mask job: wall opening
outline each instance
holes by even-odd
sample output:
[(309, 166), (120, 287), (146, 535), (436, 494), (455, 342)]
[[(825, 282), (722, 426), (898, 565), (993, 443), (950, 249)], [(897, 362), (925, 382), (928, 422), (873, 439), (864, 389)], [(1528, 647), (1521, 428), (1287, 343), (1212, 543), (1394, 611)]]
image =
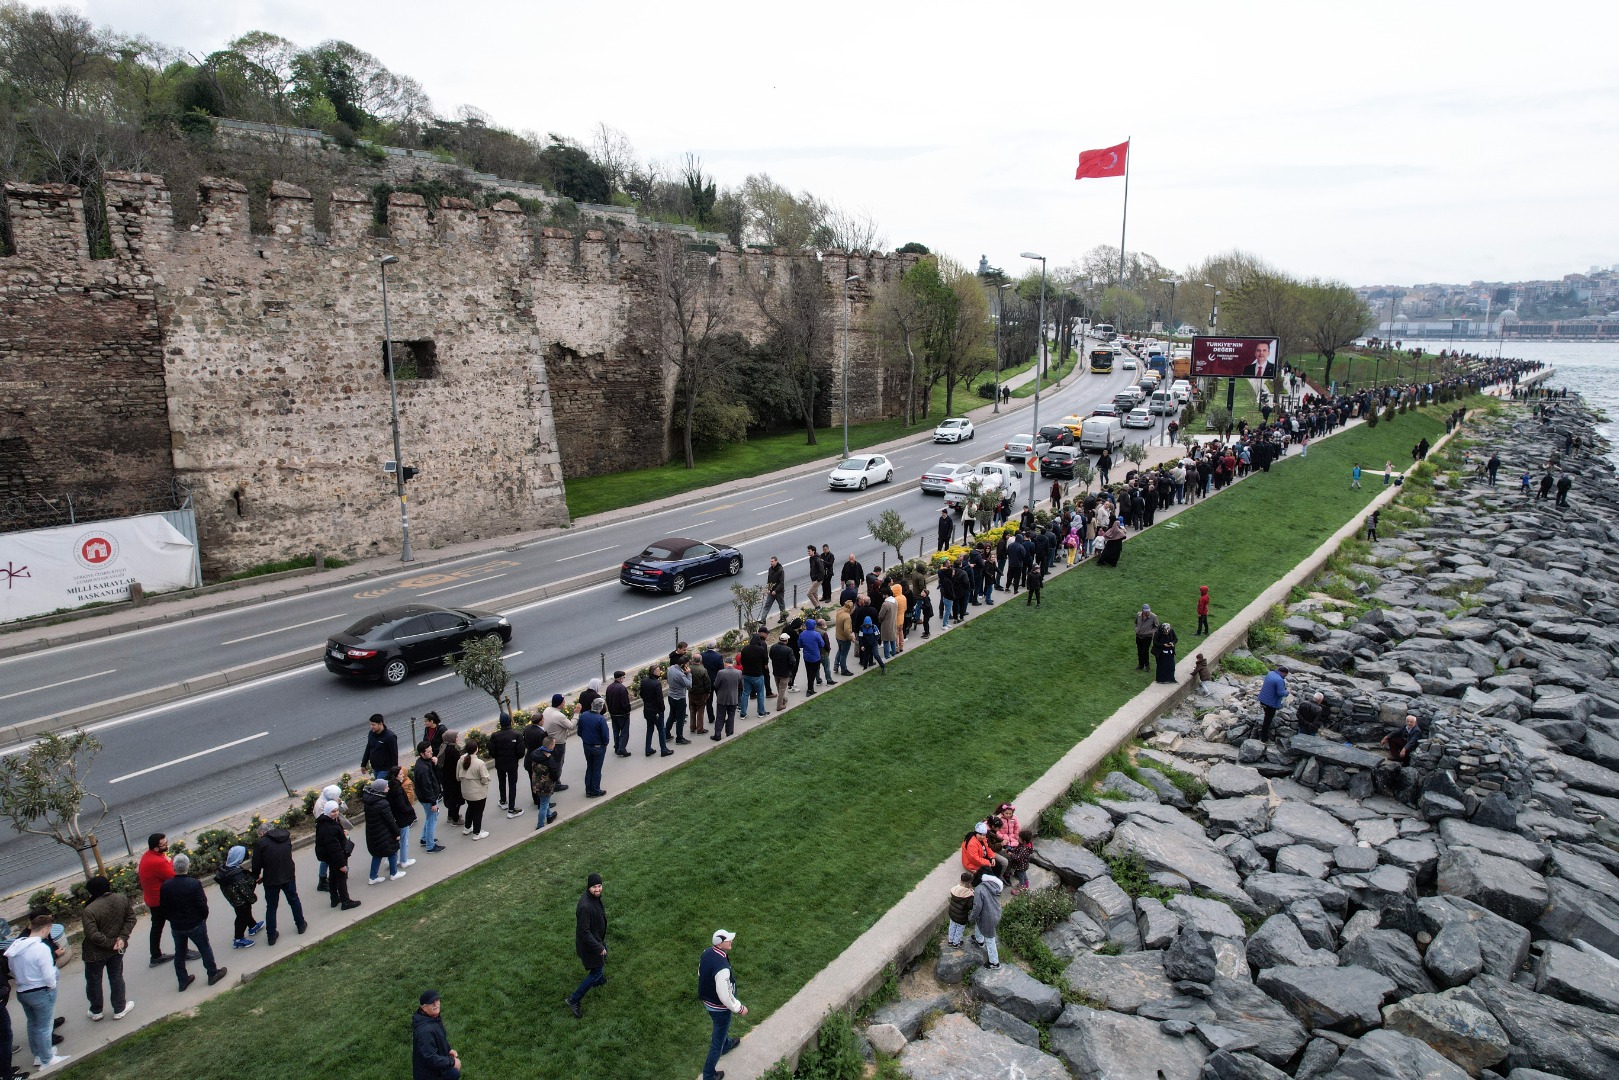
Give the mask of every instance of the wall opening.
[[(394, 377), (398, 381), (433, 379), (438, 377), (439, 370), (435, 342), (431, 340), (406, 341), (396, 340), (391, 343), (394, 368)], [(384, 345), (382, 371), (385, 379), (387, 375), (388, 350)]]

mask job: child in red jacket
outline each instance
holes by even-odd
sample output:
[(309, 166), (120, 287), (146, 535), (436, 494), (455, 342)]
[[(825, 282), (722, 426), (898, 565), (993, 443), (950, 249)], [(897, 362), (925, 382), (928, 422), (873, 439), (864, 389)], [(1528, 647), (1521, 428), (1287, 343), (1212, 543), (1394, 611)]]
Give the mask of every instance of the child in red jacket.
[(1199, 597), (1197, 603), (1197, 623), (1196, 634), (1207, 635), (1209, 631), (1208, 616), (1210, 600), (1209, 595), (1209, 587), (1205, 585), (1200, 587)]

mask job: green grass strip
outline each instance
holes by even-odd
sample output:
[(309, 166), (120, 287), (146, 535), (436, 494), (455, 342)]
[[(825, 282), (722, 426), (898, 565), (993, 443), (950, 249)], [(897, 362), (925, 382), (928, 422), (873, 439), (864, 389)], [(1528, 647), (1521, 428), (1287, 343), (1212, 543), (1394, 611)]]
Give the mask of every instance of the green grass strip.
[[(1009, 597), (974, 615), (964, 629), (908, 651), (883, 674), (873, 673), (611, 802), (265, 970), (246, 986), (144, 1030), (63, 1073), (84, 1080), (184, 1080), (227, 1073), (235, 1080), (294, 1076), (397, 1077), (408, 1067), (411, 1012), (423, 987), (439, 988), (452, 1041), (474, 1076), (669, 1080), (697, 1075), (706, 1046), (709, 1021), (694, 998), (697, 959), (716, 926), (739, 932), (734, 956), (740, 995), (753, 1014), (732, 1029), (740, 1035), (772, 1013), (954, 850), (972, 821), (1028, 785), (1147, 683), (1135, 667), (1131, 617), (1144, 601), (1179, 626), (1184, 656), (1196, 651), (1194, 606), (1199, 584), (1212, 586), (1212, 624), (1224, 622), (1320, 544), (1381, 489), (1348, 490), (1350, 464), (1402, 457), (1414, 440), (1442, 432), (1440, 420), (1416, 413), (1319, 442), (1310, 450), (1126, 543), (1118, 570), (1086, 564), (1053, 580), (1039, 609)], [(561, 1004), (583, 974), (573, 952), (573, 908), (588, 872), (602, 873), (610, 925), (609, 986), (590, 992), (580, 1023)], [(320, 908), (308, 854), (300, 858), (308, 901)], [(381, 891), (361, 887), (354, 892), (368, 903)]]

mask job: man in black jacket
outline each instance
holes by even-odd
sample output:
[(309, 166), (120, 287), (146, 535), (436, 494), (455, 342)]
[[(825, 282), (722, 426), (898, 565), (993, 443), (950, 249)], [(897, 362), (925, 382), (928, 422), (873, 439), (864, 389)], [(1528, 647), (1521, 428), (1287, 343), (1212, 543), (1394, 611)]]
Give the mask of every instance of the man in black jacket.
[(789, 685), (795, 677), (799, 663), (798, 655), (789, 644), (790, 634), (782, 633), (779, 641), (770, 648), (769, 656), (777, 693), (776, 707), (778, 711), (786, 708)]
[(613, 681), (605, 688), (604, 697), (612, 732), (614, 752), (616, 756), (625, 757), (632, 756), (627, 749), (631, 717), (632, 701), (628, 688), (625, 682), (626, 672), (618, 670), (613, 673)]
[(425, 740), (417, 745), (417, 759), (411, 772), (417, 801), (422, 805), (424, 823), (420, 842), (430, 854), (442, 851), (446, 848), (437, 842), (436, 831), (442, 797), (441, 777), (433, 757), (430, 743)]
[(261, 823), (258, 840), (255, 845), (253, 866), (256, 879), (264, 886), (266, 902), (267, 943), (273, 946), (278, 941), (277, 916), (280, 901), (284, 893), (294, 918), (297, 931), (301, 935), (308, 929), (295, 885), (295, 869), (289, 832), (284, 828), (273, 828), (267, 823)]
[(372, 770), (374, 779), (385, 779), (399, 763), (397, 736), (386, 725), (385, 717), (379, 713), (371, 716), (368, 721), (370, 732), (360, 768)]
[(412, 1080), (460, 1080), (461, 1068), (458, 1053), (450, 1047), (446, 1031), (441, 1018), (441, 998), (436, 990), (429, 989), (422, 992), (419, 999), (419, 1008), (413, 1016), (412, 1033)]
[(517, 804), (517, 778), (519, 766), (525, 755), (523, 736), (513, 728), (513, 721), (511, 715), (503, 711), (499, 714), (498, 729), (490, 738), (490, 750), (497, 778), (499, 806), (505, 810), (508, 819), (520, 816), (524, 809)]
[(749, 703), (756, 699), (758, 715), (762, 718), (769, 715), (766, 706), (766, 698), (769, 693), (768, 676), (769, 654), (762, 634), (755, 633), (750, 639), (749, 643), (739, 651), (744, 686), (740, 712), (742, 719), (746, 719)]
[(839, 579), (846, 584), (853, 583), (858, 588), (864, 579), (864, 569), (853, 554), (850, 554), (843, 565)]
[(200, 954), (208, 977), (208, 985), (214, 985), (226, 976), (228, 969), (216, 965), (207, 933), (208, 904), (203, 884), (190, 874), (190, 857), (180, 853), (173, 860), (175, 875), (161, 885), (161, 904), (168, 919), (174, 946), (174, 962), (180, 991), (185, 991), (196, 978), (187, 972), (186, 963), (188, 947), (193, 945)]
[(760, 617), (761, 623), (767, 623), (772, 604), (778, 608), (783, 624), (786, 620), (785, 603), (785, 571), (776, 556), (771, 556), (767, 573), (765, 605)]
[(602, 899), (603, 884), (600, 874), (592, 873), (587, 877), (587, 887), (576, 905), (576, 953), (586, 970), (586, 975), (576, 990), (565, 999), (565, 1004), (576, 1019), (582, 1016), (581, 1003), (585, 994), (592, 988), (607, 983), (604, 968), (607, 955), (607, 919)]
[(667, 732), (662, 667), (655, 665), (639, 685), (639, 693), (642, 703), (644, 719), (646, 723), (646, 756), (652, 756), (654, 752), (652, 747), (653, 735), (657, 736), (661, 756), (673, 755), (667, 744)]
[(943, 552), (950, 546), (950, 542), (953, 535), (954, 528), (948, 507), (943, 507), (937, 522), (937, 537), (936, 552)]

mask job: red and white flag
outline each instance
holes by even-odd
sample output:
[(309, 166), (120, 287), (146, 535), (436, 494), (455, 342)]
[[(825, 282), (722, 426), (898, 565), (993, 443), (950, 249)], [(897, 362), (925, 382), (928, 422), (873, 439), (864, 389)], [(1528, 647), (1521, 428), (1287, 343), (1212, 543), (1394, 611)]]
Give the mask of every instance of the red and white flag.
[(1114, 146), (1100, 149), (1081, 151), (1074, 179), (1118, 177), (1126, 174), (1129, 140)]

